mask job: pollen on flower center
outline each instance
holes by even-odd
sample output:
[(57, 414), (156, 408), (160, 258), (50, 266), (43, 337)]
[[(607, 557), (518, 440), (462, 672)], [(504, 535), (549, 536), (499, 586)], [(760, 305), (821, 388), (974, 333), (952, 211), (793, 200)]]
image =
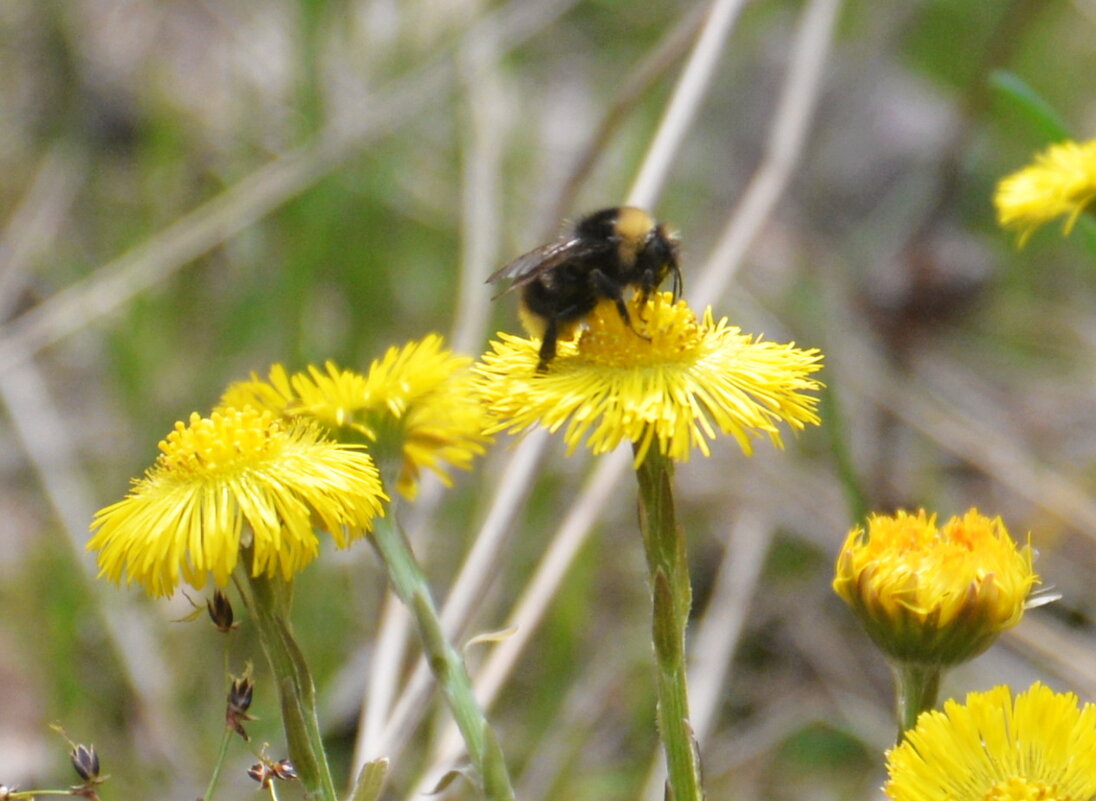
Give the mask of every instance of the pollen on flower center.
[(700, 327), (694, 313), (682, 299), (674, 302), (671, 293), (655, 293), (645, 304), (637, 293), (627, 305), (632, 326), (622, 319), (613, 300), (602, 300), (590, 316), (578, 342), (578, 353), (588, 362), (609, 367), (631, 367), (688, 361), (702, 342)]
[(384, 494), (374, 462), (363, 449), (326, 440), (317, 424), (309, 421), (284, 421), (272, 412), (246, 407), (225, 407), (205, 418), (192, 413), (187, 424), (180, 423), (160, 444), (161, 455), (123, 499), (98, 511), (91, 525), (94, 534), (86, 547), (99, 553), (100, 574), (115, 582), (138, 582), (153, 596), (169, 596), (182, 580), (201, 590), (210, 575), (218, 587), (226, 586), (241, 559), (252, 575), (279, 576), (287, 582), (319, 554), (318, 529), (329, 532), (337, 547), (345, 547), (371, 529), (373, 519), (383, 514)]
[(157, 460), (157, 466), (177, 474), (196, 474), (207, 475), (212, 471), (228, 469), (267, 458), (281, 446), (281, 439), (274, 435), (281, 431), (281, 425), (270, 411), (258, 411), (250, 407), (215, 412), (207, 419), (193, 412), (188, 423), (176, 422), (175, 427), (159, 445), (161, 453)]
[(1068, 801), (1068, 796), (1059, 793), (1056, 787), (1041, 781), (1014, 776), (1007, 779), (997, 784), (986, 793), (984, 801)]

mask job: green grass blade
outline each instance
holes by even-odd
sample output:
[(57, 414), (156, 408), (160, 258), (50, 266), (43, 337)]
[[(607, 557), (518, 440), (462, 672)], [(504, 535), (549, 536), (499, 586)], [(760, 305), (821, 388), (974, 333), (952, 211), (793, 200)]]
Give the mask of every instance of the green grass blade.
[(994, 91), (1032, 123), (1048, 142), (1056, 142), (1073, 138), (1068, 125), (1052, 106), (1036, 91), (1016, 74), (1003, 70), (995, 70), (990, 77), (990, 84)]

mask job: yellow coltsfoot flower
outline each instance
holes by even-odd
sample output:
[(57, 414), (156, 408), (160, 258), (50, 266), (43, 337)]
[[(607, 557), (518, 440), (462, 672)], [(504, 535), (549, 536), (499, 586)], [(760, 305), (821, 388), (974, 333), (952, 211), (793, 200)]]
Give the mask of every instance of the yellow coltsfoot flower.
[(989, 519), (972, 509), (962, 517), (954, 517), (938, 530), (935, 515), (900, 511), (893, 516), (871, 515), (866, 528), (852, 528), (837, 559), (834, 590), (855, 612), (878, 647), (898, 662), (945, 666), (968, 660), (987, 649), (1001, 631), (1019, 623), (1038, 578), (1033, 569), (1030, 544), (1018, 549), (1000, 518)]
[(627, 306), (634, 329), (623, 320), (612, 301), (602, 301), (587, 319), (587, 326), (573, 342), (561, 342), (547, 371), (538, 372), (538, 340), (502, 334), (475, 368), (480, 377), (479, 392), (497, 422), (490, 430), (519, 432), (539, 424), (553, 432), (562, 428), (570, 453), (584, 440), (595, 454), (609, 451), (626, 441), (634, 444), (637, 466), (652, 446), (675, 461), (686, 461), (695, 446), (706, 456), (718, 431), (733, 436), (747, 455), (752, 449), (751, 435), (766, 435), (780, 447), (780, 421), (797, 430), (820, 422), (815, 411), (817, 398), (807, 394), (823, 386), (810, 375), (821, 368), (821, 352), (759, 340), (713, 317), (710, 307), (699, 320), (683, 300), (675, 301), (670, 293), (655, 293), (644, 303), (637, 294)]
[(490, 437), (483, 432), (489, 420), (471, 390), (472, 377), (467, 368), (472, 360), (445, 349), (440, 335), (428, 335), (424, 339), (388, 349), (384, 357), (373, 362), (367, 375), (340, 368), (332, 362), (290, 375), (280, 363), (272, 366), (266, 381), (253, 374), (250, 380), (232, 384), (221, 399), (221, 405), (251, 405), (290, 417), (309, 417), (318, 420), (338, 436), (342, 428), (384, 449), (393, 440), (402, 457), (396, 489), (407, 498), (415, 497), (422, 469), (432, 470), (449, 486), (447, 465), (468, 470), (474, 457), (483, 454)]
[(1058, 217), (1065, 216), (1064, 233), (1069, 234), (1078, 217), (1096, 197), (1096, 139), (1083, 143), (1068, 141), (1053, 145), (1037, 155), (1033, 164), (1007, 176), (999, 182), (994, 199), (1001, 227), (1020, 230), (1019, 243), (1021, 247), (1039, 226)]
[(181, 579), (200, 590), (211, 573), (216, 586), (226, 586), (245, 549), (250, 549), (252, 574), (289, 579), (317, 556), (319, 545), (313, 524), (328, 530), (340, 548), (370, 529), (374, 518), (383, 514), (382, 503), (385, 499), (372, 459), (361, 449), (325, 440), (317, 426), (304, 421), (289, 423), (276, 418), (270, 411), (225, 408), (205, 419), (194, 413), (187, 424), (180, 422), (159, 445), (162, 454), (124, 499), (98, 511), (91, 527), (95, 534), (86, 547), (97, 552), (101, 575), (116, 581), (139, 582), (151, 596), (170, 596)]
[(923, 712), (914, 728), (906, 732), (904, 742), (887, 753), (888, 780), (883, 790), (892, 801), (1088, 801), (1096, 796), (1096, 706), (1089, 703), (1079, 708), (1077, 697), (1071, 693), (1059, 694), (1039, 683), (1013, 698), (1009, 688), (1001, 685), (988, 692), (970, 693), (963, 705), (951, 700), (945, 703), (944, 710)]

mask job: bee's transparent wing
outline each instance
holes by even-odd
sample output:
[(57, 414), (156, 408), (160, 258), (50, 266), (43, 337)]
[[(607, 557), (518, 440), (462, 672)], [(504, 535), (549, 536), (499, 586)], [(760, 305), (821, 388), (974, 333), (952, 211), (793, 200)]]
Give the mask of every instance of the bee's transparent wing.
[(571, 238), (539, 247), (520, 256), (491, 275), (486, 282), (493, 283), (503, 280), (511, 280), (510, 285), (492, 299), (496, 299), (531, 282), (538, 276), (557, 267), (570, 259), (585, 257), (596, 250), (580, 238)]

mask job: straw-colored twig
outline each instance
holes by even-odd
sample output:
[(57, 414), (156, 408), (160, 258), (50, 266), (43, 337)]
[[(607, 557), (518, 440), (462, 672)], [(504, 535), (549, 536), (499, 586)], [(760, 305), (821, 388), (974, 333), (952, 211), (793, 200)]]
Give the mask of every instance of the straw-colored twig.
[[(531, 487), (536, 468), (547, 441), (545, 432), (532, 432), (515, 452), (502, 473), (503, 478), (496, 491), (498, 502), (494, 503), (455, 581), (442, 613), (443, 630), (449, 639), (459, 639), (475, 609), (476, 600), (480, 598), (505, 551), (505, 542), (513, 533), (513, 522)], [(357, 745), (356, 758), (363, 764), (381, 754), (398, 755), (424, 714), (432, 691), (433, 679), (425, 664), (419, 664), (405, 686), (382, 731), (376, 736), (365, 739)]]
[[(499, 192), (504, 126), (499, 78), (490, 67), (498, 60), (499, 46), (489, 32), (469, 42), (461, 57), (466, 78), (463, 83), (467, 98), (463, 140), (462, 243), (460, 282), (451, 345), (456, 353), (471, 353), (480, 349), (486, 332), (489, 299), (483, 284), (497, 258), (499, 234)], [(409, 639), (411, 619), (388, 592), (379, 625), (360, 716), (361, 723), (354, 756), (355, 771), (367, 762), (387, 754), (382, 748), (384, 726), (401, 694), (399, 690), (400, 671)], [(429, 675), (421, 663), (411, 681), (417, 680), (419, 687), (408, 685), (402, 692), (419, 696), (428, 685)], [(436, 510), (437, 493), (432, 493), (433, 504), (426, 504), (430, 498), (420, 497), (415, 507), (418, 513), (427, 505)], [(454, 632), (447, 629), (446, 635), (452, 637)]]
[[(546, 552), (536, 573), (508, 619), (508, 626), (515, 626), (518, 633), (496, 646), (476, 676), (477, 699), (484, 708), (489, 708), (554, 595), (566, 572), (608, 499), (629, 466), (626, 452), (621, 451), (601, 459), (585, 489), (581, 492)], [(748, 223), (735, 223), (738, 215), (733, 216), (729, 229), (758, 230), (761, 221), (771, 210), (775, 197), (786, 183), (810, 121), (818, 85), (817, 75), (828, 46), (839, 0), (817, 0), (810, 6), (802, 25), (815, 32), (810, 36), (800, 33), (801, 48), (795, 54), (796, 61), (790, 69), (775, 126), (774, 139), (780, 142), (761, 166), (754, 182), (765, 189), (764, 198), (771, 198), (770, 202), (750, 204)], [(707, 278), (708, 289), (695, 293), (697, 304), (711, 299), (722, 282), (711, 273), (725, 269), (726, 258), (709, 259), (701, 279)], [(450, 762), (459, 753), (460, 745), (455, 733), (451, 729), (436, 751), (431, 774)], [(656, 198), (645, 195), (661, 182), (655, 176), (638, 183), (627, 202), (651, 206)], [(695, 97), (697, 93), (696, 85), (681, 82), (678, 88)], [(673, 154), (663, 150), (657, 156), (659, 163), (668, 164)], [(681, 103), (681, 114), (690, 113), (690, 104)], [(807, 80), (808, 67), (815, 70), (815, 80)], [(694, 70), (695, 80), (700, 80), (706, 70)], [(667, 134), (666, 141), (680, 140), (680, 136)], [(654, 166), (645, 169), (652, 176), (658, 175)], [(676, 128), (675, 120), (666, 120), (665, 125)], [(820, 26), (819, 19), (830, 24)]]
[[(495, 646), (476, 674), (474, 681), (477, 700), (484, 709), (490, 708), (524, 649), (536, 632), (570, 567), (595, 523), (604, 516), (609, 497), (632, 463), (631, 452), (621, 449), (598, 459), (595, 469), (576, 498), (541, 559), (536, 570), (507, 620), (506, 627), (515, 633)], [(461, 745), (454, 731), (447, 731), (435, 751), (427, 775), (431, 776), (459, 756)], [(418, 785), (420, 790), (428, 788), (426, 779)]]
[(841, 7), (841, 0), (813, 0), (805, 8), (801, 16), (788, 70), (764, 156), (740, 201), (731, 215), (698, 280), (693, 285), (688, 297), (698, 305), (711, 303), (725, 292), (788, 182), (801, 154), (817, 102), (826, 59), (831, 48), (834, 25)]
[[(600, 459), (591, 479), (575, 501), (544, 556), (541, 565), (508, 620), (508, 625), (517, 626), (518, 634), (497, 645), (476, 676), (477, 698), (488, 709), (540, 619), (604, 505), (630, 465), (627, 453), (622, 451)], [(814, 0), (801, 25), (813, 31), (810, 37), (801, 31), (800, 40), (806, 43), (794, 53), (795, 63), (790, 69), (774, 129), (774, 140), (782, 143), (770, 151), (770, 158), (762, 163), (752, 184), (764, 187), (769, 202), (740, 205), (739, 212), (750, 212), (748, 223), (736, 222), (738, 215), (732, 217), (727, 230), (757, 230), (764, 215), (771, 211), (774, 189), (781, 189), (786, 183), (798, 152), (790, 149), (792, 145), (802, 146), (818, 86), (817, 75), (828, 46), (833, 19), (839, 5), (838, 0)], [(695, 303), (709, 302), (724, 280), (712, 274), (726, 270), (727, 261), (718, 250), (715, 257), (709, 259), (701, 277), (702, 289), (695, 294)], [(442, 747), (438, 752), (437, 763), (444, 764), (453, 752)], [(652, 199), (634, 194), (628, 201), (651, 203)], [(448, 739), (449, 749), (458, 748), (456, 739)], [(814, 80), (806, 80), (809, 69), (814, 69)], [(830, 24), (819, 27), (819, 19)]]
[(846, 343), (849, 348), (839, 362), (847, 365), (857, 363), (856, 370), (842, 371), (842, 381), (848, 380), (850, 388), (891, 411), (908, 426), (923, 433), (939, 447), (973, 465), (1037, 507), (1068, 523), (1090, 540), (1096, 541), (1096, 506), (1089, 493), (1013, 439), (987, 424), (975, 414), (964, 410), (942, 392), (934, 391), (932, 382), (900, 375), (877, 354), (864, 347)]
[(605, 152), (612, 137), (640, 100), (645, 97), (658, 80), (687, 52), (690, 45), (707, 18), (710, 7), (698, 4), (674, 26), (652, 51), (629, 73), (624, 83), (617, 92), (585, 148), (578, 154), (548, 217), (553, 225), (568, 214), (582, 185), (592, 172), (600, 156)]
[[(386, 88), (359, 99), (356, 112), (345, 113), (319, 133), (315, 140), (270, 162), (139, 245), (0, 328), (0, 371), (119, 309), (146, 290), (158, 284), (182, 266), (204, 254), (302, 192), (355, 152), (392, 132), (452, 88), (451, 54), (445, 52), (428, 64), (389, 84)], [(498, 39), (500, 54), (510, 50), (556, 19), (576, 0), (524, 0), (507, 6), (477, 22), (461, 41), (463, 47), (485, 35)]]
[(47, 151), (42, 159), (29, 188), (8, 219), (0, 235), (0, 320), (5, 319), (14, 309), (23, 288), (30, 282), (33, 266), (38, 257), (46, 252), (61, 226), (83, 177), (84, 165), (64, 146), (56, 146)]
[(87, 592), (95, 601), (93, 606), (134, 695), (134, 709), (147, 743), (154, 748), (180, 778), (195, 775), (196, 757), (178, 735), (186, 730), (171, 708), (172, 691), (169, 683), (174, 675), (163, 652), (151, 633), (157, 626), (140, 607), (127, 603), (125, 597), (96, 581), (93, 561), (84, 549), (89, 523), (95, 508), (91, 490), (80, 467), (74, 441), (65, 418), (57, 408), (41, 373), (32, 361), (7, 368), (0, 384), (0, 401), (6, 409), (23, 449), (60, 521), (75, 562), (87, 580)]
[(698, 40), (679, 80), (637, 177), (628, 195), (628, 204), (649, 208), (654, 206), (687, 133), (691, 128), (701, 103), (706, 95), (730, 33), (746, 0), (713, 0)]
[(462, 209), (461, 262), (460, 285), (451, 347), (458, 352), (476, 352), (482, 348), (490, 315), (490, 293), (485, 291), (485, 280), (494, 269), (499, 256), (501, 207), (501, 177), (503, 162), (503, 141), (508, 126), (502, 81), (497, 68), (499, 44), (485, 35), (469, 45), (461, 54), (466, 98), (463, 122)]
[[(389, 588), (386, 592), (375, 634), (368, 642), (369, 658), (366, 665), (368, 672), (359, 717), (359, 725), (352, 765), (352, 774), (357, 773), (368, 761), (393, 754), (382, 734), (393, 712), (394, 704), (409, 693), (410, 687), (400, 688), (406, 654), (411, 642), (413, 620), (406, 608)], [(424, 664), (422, 668), (424, 682), (431, 682), (432, 678)]]

